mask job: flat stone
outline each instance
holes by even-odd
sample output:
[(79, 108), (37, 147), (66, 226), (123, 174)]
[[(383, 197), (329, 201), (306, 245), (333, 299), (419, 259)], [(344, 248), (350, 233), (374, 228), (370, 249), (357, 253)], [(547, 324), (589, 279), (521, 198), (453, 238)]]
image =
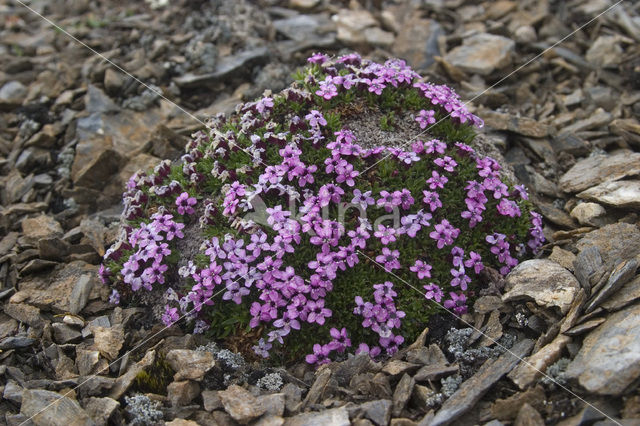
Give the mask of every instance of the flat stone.
[(638, 268), (639, 263), (636, 257), (628, 260), (624, 260), (616, 266), (610, 275), (605, 285), (598, 292), (587, 304), (585, 308), (585, 313), (588, 313), (592, 311), (613, 294), (619, 291), (620, 288), (634, 277)]
[(481, 115), (486, 125), (497, 130), (507, 130), (526, 136), (537, 138), (542, 138), (549, 135), (549, 126), (538, 122), (536, 120), (526, 117), (518, 117), (514, 115), (492, 111), (486, 111)]
[(342, 406), (342, 407), (324, 410), (319, 412), (312, 412), (300, 414), (286, 419), (285, 420), (284, 426), (315, 426), (319, 425), (328, 426), (349, 426), (351, 425), (346, 407)]
[(382, 369), (382, 372), (387, 374), (391, 376), (398, 376), (405, 373), (409, 373), (410, 374), (420, 368), (420, 365), (412, 363), (402, 361), (398, 360), (391, 360), (386, 363)]
[(8, 380), (4, 386), (4, 390), (2, 395), (5, 400), (11, 401), (19, 405), (22, 403), (22, 397), (24, 389), (18, 383), (13, 380)]
[(393, 33), (385, 31), (378, 27), (371, 27), (367, 28), (363, 31), (365, 42), (372, 46), (386, 48), (390, 47), (394, 43), (395, 37)]
[(640, 376), (640, 305), (633, 305), (609, 316), (605, 322), (586, 336), (580, 350), (568, 367), (565, 374), (569, 379), (576, 379), (581, 386), (590, 392), (602, 395), (619, 395)]
[(425, 69), (432, 65), (435, 61), (434, 57), (442, 55), (438, 43), (438, 37), (443, 36), (444, 31), (439, 23), (434, 20), (421, 18), (419, 14), (416, 14), (405, 21), (399, 26), (397, 35), (392, 50), (397, 56), (407, 60), (408, 64), (417, 70)]
[(146, 368), (153, 364), (156, 354), (153, 349), (145, 354), (145, 356), (138, 362), (130, 366), (126, 373), (117, 378), (109, 396), (110, 397), (116, 400), (120, 399), (131, 385), (138, 374)]
[(613, 311), (618, 310), (639, 299), (640, 299), (640, 275), (639, 275), (624, 285), (607, 300), (603, 302), (600, 306), (609, 311)]
[(600, 35), (595, 41), (591, 43), (589, 48), (586, 53), (585, 57), (587, 61), (596, 66), (605, 68), (616, 67), (621, 63), (623, 52), (622, 48), (619, 44), (619, 36), (607, 35)]
[(569, 309), (576, 293), (580, 287), (578, 280), (567, 270), (553, 261), (542, 259), (533, 259), (520, 263), (506, 276), (506, 286), (507, 292), (503, 296), (503, 301), (507, 302), (525, 299), (533, 299), (538, 305), (546, 307), (558, 307), (562, 313), (566, 313)]
[(569, 336), (574, 337), (585, 333), (597, 327), (601, 324), (605, 322), (606, 318), (598, 318), (590, 320), (584, 322), (569, 329), (562, 334)]
[(595, 186), (606, 181), (616, 181), (630, 176), (634, 176), (640, 174), (640, 153), (630, 152), (630, 151), (609, 155), (597, 155), (591, 156), (579, 161), (560, 178), (559, 185), (564, 192), (571, 193), (579, 192)]
[(304, 407), (315, 404), (319, 402), (327, 387), (332, 376), (332, 371), (328, 368), (322, 368), (317, 370), (314, 382), (308, 392), (302, 404), (303, 408)]
[(425, 381), (436, 380), (449, 375), (457, 373), (459, 368), (456, 364), (452, 365), (444, 364), (436, 364), (432, 365), (427, 365), (423, 367), (415, 374), (414, 379), (417, 381)]
[(214, 72), (210, 73), (197, 75), (190, 73), (184, 74), (174, 79), (177, 85), (181, 87), (187, 88), (199, 86), (204, 86), (222, 81), (237, 73), (239, 70), (248, 68), (255, 63), (261, 62), (268, 58), (269, 54), (269, 50), (265, 47), (256, 47), (258, 48), (244, 51), (223, 59), (217, 64)]
[(347, 45), (354, 46), (365, 43), (364, 30), (367, 28), (377, 26), (377, 22), (373, 15), (368, 11), (363, 9), (359, 10), (355, 10), (341, 9), (337, 14), (332, 17), (337, 27), (337, 40)]
[(525, 403), (521, 408), (515, 421), (513, 426), (544, 426), (545, 422), (540, 414), (537, 410), (527, 403)]
[(37, 342), (36, 339), (31, 338), (24, 336), (10, 336), (0, 340), (0, 351), (7, 351), (13, 349), (24, 349), (29, 347), (33, 345)]
[(517, 393), (505, 399), (497, 399), (491, 406), (491, 414), (497, 419), (503, 421), (513, 421), (516, 417), (521, 408), (525, 403), (539, 410), (543, 409), (545, 406), (546, 398), (544, 390), (540, 385), (537, 385), (526, 390), (526, 391)]
[(414, 378), (408, 375), (409, 374), (404, 374), (396, 386), (393, 396), (392, 401), (393, 404), (392, 409), (392, 413), (394, 417), (399, 417), (402, 413), (405, 408), (408, 401), (412, 393), (415, 382)]
[(535, 343), (531, 340), (522, 340), (514, 345), (509, 351), (504, 353), (497, 360), (487, 360), (473, 376), (462, 383), (460, 387), (442, 406), (435, 416), (428, 424), (432, 426), (437, 426), (449, 424), (453, 422), (473, 407), (492, 386), (519, 363), (520, 359), (526, 356), (532, 348)]
[(104, 425), (108, 424), (109, 420), (120, 407), (120, 403), (112, 398), (104, 397), (89, 397), (83, 401), (84, 408), (88, 415), (98, 424)]
[(285, 407), (288, 413), (292, 413), (296, 412), (301, 403), (302, 397), (302, 390), (301, 388), (292, 383), (286, 383), (281, 390), (285, 395)]
[(569, 251), (562, 248), (558, 246), (554, 246), (551, 253), (547, 259), (554, 261), (566, 269), (572, 272), (574, 271), (573, 263), (576, 259), (576, 255)]
[(17, 321), (25, 323), (35, 328), (41, 329), (44, 325), (44, 321), (38, 308), (24, 303), (11, 303), (10, 301), (4, 304), (4, 313), (17, 320)]
[(483, 315), (491, 312), (497, 310), (501, 312), (505, 312), (509, 310), (508, 306), (502, 301), (501, 297), (492, 295), (479, 297), (475, 302), (473, 308), (474, 312), (478, 313)]
[(640, 181), (621, 181), (605, 182), (581, 192), (576, 195), (579, 198), (585, 199), (620, 208), (640, 208)]
[(553, 203), (540, 200), (536, 200), (535, 205), (538, 211), (543, 215), (545, 219), (561, 227), (571, 229), (576, 228), (576, 223), (572, 217), (564, 211), (554, 206)]
[(369, 401), (361, 404), (358, 408), (365, 418), (370, 420), (374, 424), (378, 426), (383, 426), (388, 425), (391, 415), (392, 401), (385, 399), (378, 399), (380, 400)]
[[(581, 202), (571, 210), (570, 216), (577, 220), (582, 225), (598, 227), (606, 225), (607, 218), (606, 217), (606, 209), (599, 204), (592, 202)], [(606, 183), (602, 185), (609, 185)], [(583, 192), (579, 194), (585, 194)]]
[(199, 426), (200, 424), (195, 421), (178, 418), (169, 422), (165, 422), (164, 425), (167, 426)]
[(242, 424), (245, 424), (261, 416), (266, 411), (265, 407), (261, 405), (258, 399), (245, 389), (236, 385), (231, 385), (225, 390), (217, 392), (226, 411), (233, 419)]
[(69, 312), (73, 314), (78, 314), (86, 305), (89, 299), (95, 281), (90, 274), (84, 274), (77, 279), (69, 298)]
[(552, 342), (544, 346), (539, 351), (527, 358), (513, 370), (508, 375), (511, 380), (521, 389), (525, 389), (535, 382), (549, 366), (558, 360), (562, 352), (568, 343), (571, 342), (571, 337), (563, 335), (558, 335)]
[(290, 39), (300, 43), (305, 43), (310, 42), (319, 38), (321, 34), (319, 34), (321, 30), (333, 25), (330, 19), (324, 14), (300, 14), (294, 16), (282, 19), (274, 20), (273, 25), (276, 31), (281, 34)]
[(34, 390), (25, 389), (23, 393), (23, 398), (20, 413), (28, 417), (34, 417), (30, 420), (37, 426), (93, 426), (96, 424), (87, 413), (76, 401), (58, 393), (40, 389)]
[(635, 225), (621, 222), (605, 226), (597, 230), (592, 231), (584, 235), (581, 239), (576, 242), (576, 248), (580, 251), (587, 249), (589, 247), (597, 247), (600, 253), (605, 270), (610, 270), (616, 264), (622, 260), (626, 260), (636, 256), (640, 251), (640, 229)]
[(82, 336), (81, 332), (73, 328), (66, 324), (62, 323), (53, 323), (52, 326), (56, 343), (61, 344), (65, 344), (80, 339)]
[(442, 350), (435, 344), (432, 344), (427, 347), (421, 346), (408, 350), (406, 356), (407, 361), (411, 363), (423, 365), (425, 366), (446, 364), (448, 362)]
[(515, 42), (505, 37), (486, 33), (479, 33), (465, 39), (462, 45), (455, 48), (444, 57), (446, 61), (465, 72), (487, 76), (496, 70), (510, 65), (515, 48)]
[(564, 133), (575, 133), (584, 131), (588, 130), (597, 129), (607, 125), (613, 120), (613, 115), (608, 112), (604, 111), (602, 108), (598, 108), (592, 115), (587, 118), (577, 121), (561, 130)]
[(264, 416), (271, 416), (280, 417), (284, 415), (285, 405), (285, 401), (286, 397), (284, 393), (272, 393), (274, 394), (269, 394), (258, 397), (258, 404), (263, 406), (265, 410)]
[(198, 351), (182, 349), (173, 349), (167, 353), (166, 360), (176, 372), (174, 376), (174, 380), (201, 380), (208, 371), (216, 365), (215, 359), (212, 353), (207, 351)]
[(75, 185), (89, 188), (99, 190), (103, 188), (111, 177), (118, 172), (123, 162), (123, 157), (116, 151), (108, 148), (100, 151), (101, 152), (86, 163), (82, 168), (76, 168), (72, 170), (72, 179)]
[(21, 224), (24, 236), (30, 240), (36, 242), (40, 239), (49, 238), (62, 237), (63, 233), (63, 230), (59, 222), (58, 222), (52, 217), (44, 214), (33, 218), (24, 218)]
[(177, 407), (187, 405), (199, 394), (200, 388), (197, 382), (190, 380), (186, 380), (182, 381), (175, 381), (168, 385), (167, 390), (167, 397), (172, 406)]
[(111, 361), (116, 359), (124, 342), (124, 331), (122, 325), (117, 325), (107, 328), (98, 326), (93, 328), (94, 340), (93, 348), (99, 351), (104, 356)]
[(101, 359), (100, 356), (100, 352), (96, 350), (92, 350), (82, 349), (76, 348), (76, 366), (78, 373), (82, 376), (89, 376), (95, 372), (99, 372), (100, 368), (96, 368), (99, 364)]
[(592, 280), (596, 274), (602, 271), (603, 260), (600, 254), (600, 249), (596, 246), (587, 246), (582, 250), (580, 251), (573, 262), (573, 264), (575, 275), (583, 289), (590, 293), (592, 285)]

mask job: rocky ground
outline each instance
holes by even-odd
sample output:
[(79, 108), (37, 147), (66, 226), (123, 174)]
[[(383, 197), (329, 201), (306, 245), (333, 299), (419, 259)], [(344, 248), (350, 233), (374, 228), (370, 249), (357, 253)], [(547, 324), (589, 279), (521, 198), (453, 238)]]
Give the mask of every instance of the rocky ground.
[[(640, 257), (640, 180), (640, 4), (624, 1), (550, 50), (545, 50), (615, 3), (607, 0), (543, 1), (485, 1), (448, 0), (339, 2), (326, 0), (194, 1), (101, 2), (52, 0), (28, 2), (29, 6), (145, 83), (141, 84), (16, 2), (1, 5), (0, 70), (0, 298), (0, 413), (0, 425), (151, 424), (369, 425), (512, 424), (521, 425), (640, 424), (640, 276), (636, 274)], [(540, 259), (524, 262), (504, 280), (498, 279), (462, 321), (444, 315), (433, 319), (419, 340), (386, 362), (374, 363), (362, 355), (312, 371), (302, 365), (265, 369), (196, 336), (141, 321), (140, 310), (115, 308), (107, 303), (109, 291), (97, 281), (96, 271), (106, 248), (115, 240), (120, 213), (119, 196), (131, 173), (180, 154), (189, 136), (207, 117), (262, 94), (265, 89), (280, 90), (290, 82), (290, 74), (313, 50), (334, 53), (355, 50), (374, 60), (400, 56), (431, 81), (451, 84), (487, 123), (482, 135), (502, 152), (544, 216), (547, 241)]]

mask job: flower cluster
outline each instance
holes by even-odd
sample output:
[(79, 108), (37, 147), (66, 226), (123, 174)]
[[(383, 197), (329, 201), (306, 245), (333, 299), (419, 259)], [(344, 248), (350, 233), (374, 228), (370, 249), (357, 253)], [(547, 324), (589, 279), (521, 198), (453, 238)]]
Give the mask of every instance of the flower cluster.
[[(150, 173), (135, 174), (126, 186), (124, 219), (128, 222), (118, 243), (108, 251), (99, 276), (114, 287), (112, 300), (144, 302), (141, 291), (159, 291), (165, 304), (159, 318), (168, 326), (185, 317), (194, 330), (220, 338), (248, 328), (259, 333), (252, 350), (259, 357), (304, 357), (309, 364), (320, 365), (353, 346), (373, 356), (394, 354), (405, 340), (416, 338), (431, 313), (443, 307), (461, 316), (480, 285), (478, 276), (485, 266), (497, 267), (505, 275), (527, 252), (537, 251), (543, 240), (540, 216), (530, 210), (525, 188), (503, 181), (497, 161), (479, 154), (469, 145), (474, 137), (473, 126), (482, 127), (482, 120), (470, 113), (450, 88), (418, 81), (420, 77), (399, 59), (377, 64), (352, 53), (333, 60), (319, 53), (308, 59), (310, 65), (298, 75), (296, 84), (285, 91), (239, 106), (231, 117), (217, 116), (208, 123), (213, 131), (196, 133), (177, 164), (164, 161)], [(416, 134), (428, 128), (429, 137), (404, 146), (377, 146), (348, 111), (350, 104), (389, 115), (402, 108)], [(416, 283), (428, 301), (418, 297), (402, 281)]]

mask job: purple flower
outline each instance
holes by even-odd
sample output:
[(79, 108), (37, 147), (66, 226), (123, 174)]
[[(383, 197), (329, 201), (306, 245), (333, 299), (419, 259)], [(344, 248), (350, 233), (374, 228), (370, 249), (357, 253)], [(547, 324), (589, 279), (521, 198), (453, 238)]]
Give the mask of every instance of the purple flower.
[(454, 227), (444, 218), (440, 223), (435, 225), (435, 230), (430, 233), (431, 238), (437, 241), (437, 246), (440, 250), (446, 245), (452, 244), (454, 239), (459, 235), (460, 231), (459, 229)]
[(337, 168), (338, 174), (336, 178), (336, 182), (340, 183), (345, 182), (349, 186), (353, 187), (355, 184), (354, 178), (359, 175), (359, 171), (355, 170), (354, 169), (352, 164), (347, 164), (343, 167)]
[(393, 282), (387, 281), (382, 284), (373, 284), (374, 290), (374, 298), (377, 304), (381, 304), (386, 303), (393, 300), (392, 299), (398, 295), (393, 289)]
[(120, 303), (120, 296), (119, 292), (115, 289), (113, 289), (111, 293), (109, 298), (109, 302), (110, 304), (114, 304), (116, 305)]
[(374, 232), (374, 236), (380, 239), (382, 244), (385, 245), (392, 243), (396, 241), (396, 236), (395, 238), (396, 230), (391, 227), (388, 228), (381, 224), (378, 224), (378, 231)]
[(431, 273), (432, 267), (428, 264), (418, 259), (413, 266), (409, 267), (411, 271), (416, 273), (419, 279), (423, 279), (426, 277), (431, 277)]
[(464, 266), (468, 268), (473, 268), (475, 273), (477, 274), (484, 269), (484, 266), (481, 259), (481, 256), (477, 253), (473, 251), (469, 251), (469, 259), (464, 262)]
[(258, 342), (258, 345), (253, 346), (252, 348), (256, 354), (263, 357), (264, 358), (268, 358), (269, 356), (269, 350), (272, 348), (272, 344), (270, 343), (265, 342), (264, 338), (260, 338)]
[(324, 299), (319, 299), (315, 301), (308, 301), (308, 315), (306, 321), (309, 323), (316, 323), (322, 326), (325, 322), (325, 318), (331, 317), (332, 313), (330, 309), (324, 307)]
[(384, 208), (388, 213), (394, 210), (392, 209), (400, 204), (396, 194), (389, 193), (389, 192), (384, 190), (380, 192), (380, 197), (377, 201), (377, 205)]
[(314, 53), (312, 56), (307, 59), (307, 62), (315, 64), (321, 65), (329, 60), (329, 56), (325, 54), (319, 53)]
[(167, 305), (165, 307), (165, 312), (162, 316), (162, 320), (164, 324), (168, 327), (172, 326), (173, 324), (179, 320), (179, 318), (178, 309), (174, 307), (169, 307), (171, 306)]
[(430, 189), (434, 190), (438, 188), (443, 188), (444, 184), (448, 182), (448, 178), (444, 176), (440, 176), (440, 174), (434, 170), (433, 172), (432, 170), (432, 177), (428, 179), (427, 180)]
[(265, 112), (265, 110), (270, 110), (272, 109), (274, 105), (273, 98), (269, 97), (265, 97), (256, 102), (256, 110), (261, 114)]
[(311, 110), (310, 113), (305, 116), (305, 118), (309, 123), (311, 127), (316, 128), (327, 125), (327, 120), (323, 117), (322, 113), (317, 110)]
[(457, 269), (451, 269), (450, 272), (454, 278), (451, 280), (450, 285), (454, 287), (460, 286), (461, 290), (465, 291), (467, 290), (467, 286), (472, 280), (466, 275), (464, 267), (461, 266)]
[(435, 117), (435, 111), (433, 110), (421, 110), (415, 120), (415, 121), (419, 123), (421, 129), (425, 129), (429, 124), (433, 124), (436, 122)]
[(175, 203), (178, 208), (178, 213), (182, 215), (196, 213), (192, 206), (194, 206), (197, 202), (196, 198), (188, 196), (190, 195), (186, 192), (182, 192), (177, 198)]
[(330, 363), (328, 356), (332, 349), (327, 345), (314, 344), (313, 349), (313, 354), (306, 355), (305, 359), (308, 364), (314, 364), (318, 366), (324, 364)]
[(503, 198), (497, 206), (497, 209), (500, 214), (504, 216), (515, 217), (520, 217), (521, 213), (520, 209), (514, 201)]
[(442, 158), (438, 158), (434, 160), (434, 163), (440, 167), (444, 168), (445, 170), (452, 173), (457, 165), (457, 162), (450, 157), (449, 156), (445, 156)]
[(278, 205), (272, 208), (266, 208), (266, 212), (270, 215), (267, 219), (267, 223), (272, 226), (275, 231), (281, 230), (284, 225), (287, 219), (292, 213), (288, 211), (283, 211), (282, 206)]
[(382, 254), (377, 256), (375, 260), (379, 263), (384, 265), (385, 271), (390, 272), (395, 269), (399, 269), (401, 266), (398, 260), (399, 256), (399, 251), (395, 250), (391, 251), (388, 247), (382, 247)]
[(375, 204), (375, 200), (371, 196), (371, 191), (367, 191), (363, 193), (357, 188), (353, 190), (353, 198), (351, 201), (352, 204), (361, 206), (363, 210), (366, 210), (369, 205)]
[(424, 190), (423, 193), (424, 195), (423, 202), (429, 206), (431, 212), (434, 212), (437, 208), (442, 207), (442, 204), (439, 198), (439, 194), (437, 192), (433, 191), (428, 191)]
[(340, 353), (344, 352), (347, 347), (351, 347), (351, 341), (348, 337), (346, 327), (339, 330), (335, 328), (330, 328), (330, 334), (333, 340), (328, 344), (329, 350), (334, 350)]
[(356, 351), (356, 355), (361, 354), (369, 354), (372, 359), (378, 356), (381, 352), (381, 348), (377, 346), (376, 346), (369, 348), (369, 346), (365, 343), (361, 343)]
[(324, 81), (319, 84), (319, 89), (315, 91), (316, 95), (320, 96), (326, 100), (329, 100), (334, 97), (338, 95), (337, 87), (331, 82)]
[(466, 300), (466, 296), (461, 292), (457, 294), (453, 292), (449, 292), (450, 298), (451, 299), (447, 299), (444, 303), (444, 307), (448, 309), (452, 309), (457, 315), (461, 315), (467, 312)]
[(390, 334), (390, 337), (380, 337), (379, 340), (380, 345), (385, 348), (387, 355), (392, 355), (398, 351), (398, 347), (404, 342), (404, 338), (402, 335), (398, 335)]
[(430, 300), (432, 299), (439, 303), (441, 300), (444, 294), (438, 285), (437, 285), (433, 283), (429, 283), (428, 285), (424, 285), (423, 287), (426, 291), (425, 296), (426, 299)]

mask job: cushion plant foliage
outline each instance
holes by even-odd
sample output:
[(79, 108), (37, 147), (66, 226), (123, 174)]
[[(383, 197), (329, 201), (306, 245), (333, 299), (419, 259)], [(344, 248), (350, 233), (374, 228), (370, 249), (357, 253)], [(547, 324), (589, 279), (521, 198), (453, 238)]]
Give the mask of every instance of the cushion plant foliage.
[(541, 217), (531, 210), (525, 189), (502, 177), (500, 164), (473, 149), (474, 127), (482, 127), (482, 120), (470, 113), (450, 87), (426, 83), (400, 59), (378, 64), (351, 54), (333, 59), (317, 53), (308, 59), (308, 66), (296, 74), (296, 82), (283, 92), (238, 106), (230, 117), (219, 115), (208, 122), (207, 130), (195, 133), (179, 162), (162, 161), (152, 172), (134, 174), (126, 187), (121, 238), (106, 253), (100, 274), (103, 281), (113, 287), (111, 302), (127, 305), (151, 305), (158, 320), (170, 326), (184, 316), (186, 327), (263, 357), (285, 362), (305, 358), (310, 364), (322, 364), (346, 351), (368, 352), (372, 356), (392, 354), (422, 331), (431, 313), (447, 309), (459, 315), (466, 312), (469, 300), (481, 289), (480, 272), (489, 265), (504, 274), (542, 245)]

